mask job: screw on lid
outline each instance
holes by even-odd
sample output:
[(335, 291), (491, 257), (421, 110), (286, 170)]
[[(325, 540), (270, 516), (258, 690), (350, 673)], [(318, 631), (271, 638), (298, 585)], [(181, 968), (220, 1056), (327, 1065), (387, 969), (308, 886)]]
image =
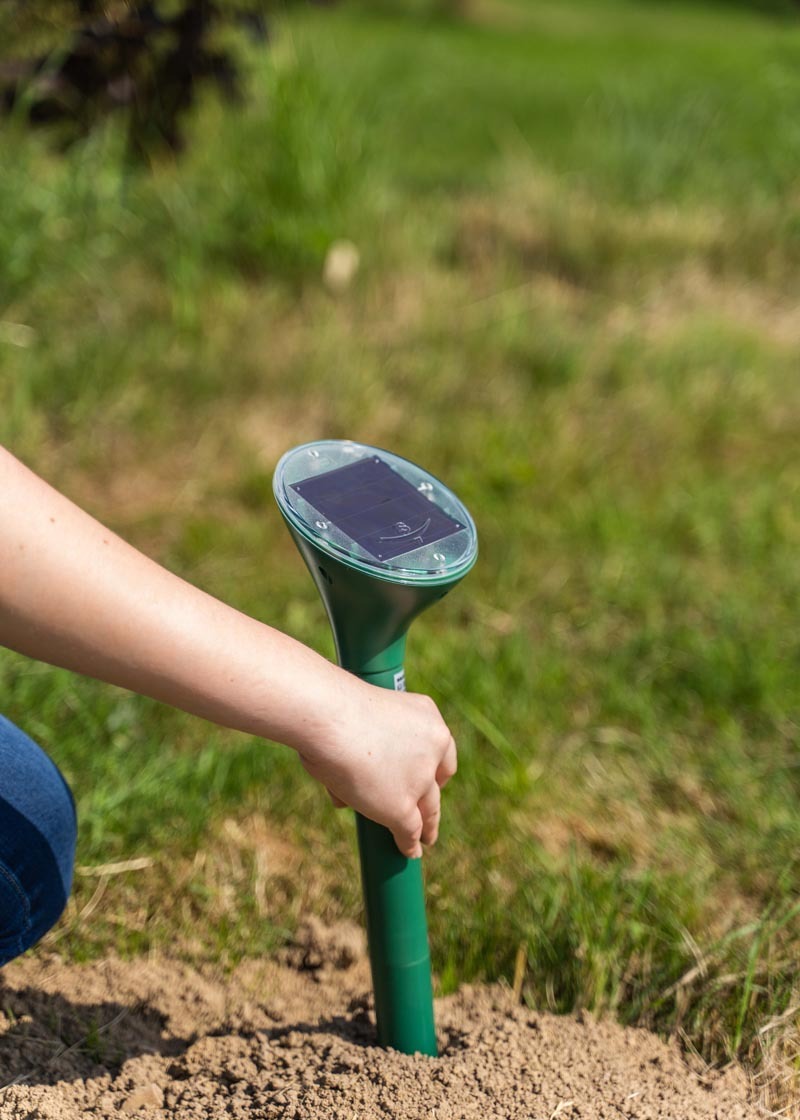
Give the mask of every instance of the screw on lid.
[(272, 484), (282, 515), (304, 536), (342, 562), (385, 579), (416, 582), (431, 582), (459, 578), (471, 567), (477, 554), (477, 536), (474, 523), (464, 505), (435, 477), (414, 464), (390, 452), (353, 442), (332, 440), (305, 444), (286, 453), (278, 463)]

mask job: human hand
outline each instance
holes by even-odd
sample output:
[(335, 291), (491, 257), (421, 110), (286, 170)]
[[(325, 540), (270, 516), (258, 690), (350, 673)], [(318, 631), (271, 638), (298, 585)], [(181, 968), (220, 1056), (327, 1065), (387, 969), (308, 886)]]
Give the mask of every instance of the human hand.
[(457, 769), (456, 745), (434, 701), (423, 695), (389, 690), (370, 685), (351, 677), (353, 688), (349, 688), (333, 725), (313, 744), (305, 744), (298, 752), (304, 768), (326, 786), (336, 807), (349, 806), (390, 829), (399, 850), (409, 858), (420, 858), (423, 844), (430, 845), (437, 840), (440, 816), (440, 791)]

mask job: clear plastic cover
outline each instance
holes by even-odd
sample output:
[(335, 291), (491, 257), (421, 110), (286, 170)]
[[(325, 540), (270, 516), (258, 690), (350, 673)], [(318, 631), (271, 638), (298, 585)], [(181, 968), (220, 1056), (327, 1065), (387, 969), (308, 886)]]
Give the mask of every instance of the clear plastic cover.
[(457, 576), (472, 565), (478, 547), (475, 526), (466, 508), (439, 480), (416, 465), (392, 453), (350, 441), (329, 441), (303, 445), (284, 454), (274, 475), (274, 491), (282, 512), (304, 535), (346, 563), (388, 578), (404, 580), (434, 580)]

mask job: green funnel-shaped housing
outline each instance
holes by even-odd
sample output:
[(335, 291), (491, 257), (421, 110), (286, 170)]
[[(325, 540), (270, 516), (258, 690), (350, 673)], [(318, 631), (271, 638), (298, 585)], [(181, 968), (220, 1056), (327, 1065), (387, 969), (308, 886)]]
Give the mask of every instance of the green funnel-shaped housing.
[[(279, 507), (319, 590), (331, 624), (340, 666), (377, 686), (404, 689), (405, 634), (414, 618), (453, 587), (473, 565), (477, 554), (477, 535), (470, 515), (456, 497), (428, 472), (388, 452), (348, 441), (326, 441), (300, 446), (284, 455), (275, 471), (274, 488)], [(436, 1055), (429, 951), (420, 860), (409, 860), (399, 852), (389, 830), (358, 815), (357, 824), (379, 1041), (404, 1052)]]
[(432, 603), (444, 596), (453, 584), (412, 585), (376, 578), (350, 566), (327, 553), (290, 525), (291, 532), (317, 586), (331, 623), (339, 664), (350, 671), (364, 677), (402, 666), (406, 633), (413, 619)]

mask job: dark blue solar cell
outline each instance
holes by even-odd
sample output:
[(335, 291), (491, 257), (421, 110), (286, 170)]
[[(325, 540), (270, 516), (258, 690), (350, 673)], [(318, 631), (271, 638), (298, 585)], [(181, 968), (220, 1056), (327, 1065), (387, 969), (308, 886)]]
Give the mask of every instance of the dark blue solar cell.
[(450, 536), (464, 528), (462, 524), (450, 517), (379, 457), (371, 456), (290, 485), (294, 490), (324, 517), (378, 560), (385, 561)]

